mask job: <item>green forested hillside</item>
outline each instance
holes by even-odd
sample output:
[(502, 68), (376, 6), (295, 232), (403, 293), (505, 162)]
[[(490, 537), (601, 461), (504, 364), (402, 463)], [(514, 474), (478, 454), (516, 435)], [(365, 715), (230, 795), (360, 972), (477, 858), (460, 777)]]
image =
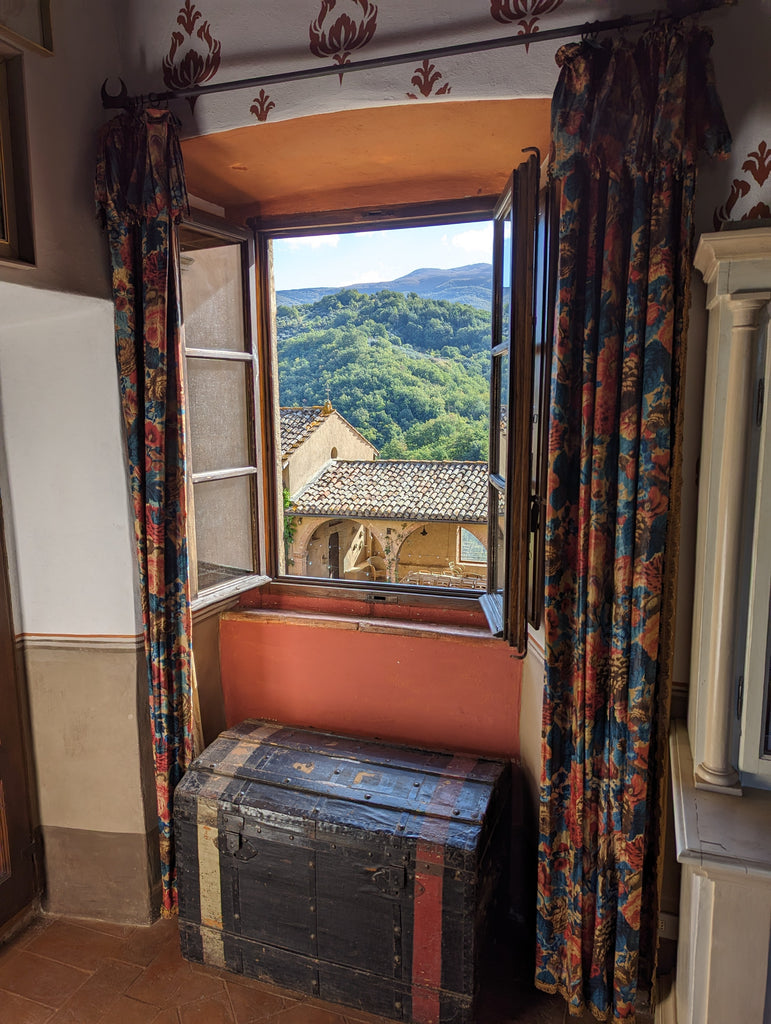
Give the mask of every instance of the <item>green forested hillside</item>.
[(334, 407), (380, 450), (381, 458), (487, 460), (490, 313), (470, 306), (384, 291), (370, 296), (346, 289), (312, 304), (277, 308), (280, 399), (282, 405), (318, 405), (329, 396)]

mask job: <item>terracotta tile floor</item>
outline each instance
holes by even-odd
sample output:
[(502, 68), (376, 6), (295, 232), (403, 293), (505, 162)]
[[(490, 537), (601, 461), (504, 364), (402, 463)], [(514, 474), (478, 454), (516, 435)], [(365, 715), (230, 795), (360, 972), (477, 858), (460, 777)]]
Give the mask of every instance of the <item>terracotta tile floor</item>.
[[(388, 1024), (381, 1019), (345, 1007), (336, 1007), (214, 969), (186, 963), (180, 956), (176, 921), (160, 921), (148, 928), (115, 925), (41, 916), (7, 946), (0, 946), (0, 1023), (7, 1024), (259, 1024)], [(517, 977), (517, 958), (510, 948), (499, 945), (488, 963), (483, 988), (478, 1024), (563, 1024), (567, 1019), (564, 1001), (535, 992), (530, 984)]]

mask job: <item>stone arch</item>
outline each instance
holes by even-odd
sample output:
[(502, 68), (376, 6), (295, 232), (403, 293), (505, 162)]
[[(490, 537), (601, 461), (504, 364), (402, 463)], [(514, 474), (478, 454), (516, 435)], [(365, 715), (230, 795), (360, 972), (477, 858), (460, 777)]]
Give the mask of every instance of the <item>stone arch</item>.
[[(295, 564), (289, 568), (293, 575), (305, 575), (318, 578), (337, 578), (382, 581), (385, 577), (386, 560), (381, 541), (368, 522), (357, 518), (333, 517), (304, 517), (293, 540), (291, 554)], [(339, 533), (338, 542), (340, 547), (339, 564), (333, 571), (329, 564), (329, 538), (333, 532)], [(339, 571), (339, 578), (334, 574)]]

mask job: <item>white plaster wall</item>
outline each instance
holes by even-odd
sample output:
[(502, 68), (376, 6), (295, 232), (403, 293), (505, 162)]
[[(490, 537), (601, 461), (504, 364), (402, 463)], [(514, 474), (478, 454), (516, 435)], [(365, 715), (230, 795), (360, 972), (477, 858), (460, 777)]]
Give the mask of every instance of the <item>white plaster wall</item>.
[(3, 499), (7, 540), (15, 587), (17, 632), (51, 634), (135, 634), (138, 630), (132, 524), (123, 452), (106, 241), (95, 214), (93, 188), (97, 130), (105, 118), (99, 94), (101, 81), (119, 65), (114, 0), (58, 0), (52, 5), (54, 56), (23, 55), (34, 228), (35, 267), (0, 264), (0, 420), (3, 455)]
[(112, 304), (107, 301), (0, 284), (0, 412), (7, 484), (3, 508), (15, 551), (21, 619), (16, 628), (27, 633), (133, 635), (141, 630), (135, 603), (135, 562), (114, 353)]
[(697, 193), (697, 234), (715, 231), (715, 212), (729, 203), (733, 182), (738, 181), (746, 194), (739, 196), (731, 212), (731, 219), (738, 220), (748, 216), (761, 202), (771, 211), (771, 164), (766, 160), (767, 175), (761, 184), (749, 169), (753, 164), (758, 174), (757, 159), (752, 157), (762, 142), (771, 148), (771, 82), (768, 71), (768, 56), (771, 45), (771, 0), (742, 0), (739, 6), (721, 13), (719, 24), (715, 21), (715, 40), (712, 52), (718, 89), (733, 138), (732, 152), (726, 160), (704, 162), (701, 168)]

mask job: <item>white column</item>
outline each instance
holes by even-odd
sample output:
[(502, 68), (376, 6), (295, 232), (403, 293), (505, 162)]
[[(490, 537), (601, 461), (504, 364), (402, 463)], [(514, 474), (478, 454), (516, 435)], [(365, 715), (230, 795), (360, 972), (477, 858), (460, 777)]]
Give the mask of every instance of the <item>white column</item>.
[(751, 386), (751, 365), (759, 312), (771, 298), (770, 292), (733, 293), (726, 301), (732, 320), (725, 392), (724, 431), (720, 458), (716, 514), (718, 526), (715, 541), (713, 578), (703, 582), (712, 588), (712, 605), (709, 626), (709, 644), (703, 756), (695, 772), (696, 784), (736, 791), (740, 776), (731, 762), (731, 720), (734, 713), (735, 686), (734, 671), (734, 640), (736, 625), (738, 570), (741, 547), (742, 508), (749, 418), (752, 405)]

